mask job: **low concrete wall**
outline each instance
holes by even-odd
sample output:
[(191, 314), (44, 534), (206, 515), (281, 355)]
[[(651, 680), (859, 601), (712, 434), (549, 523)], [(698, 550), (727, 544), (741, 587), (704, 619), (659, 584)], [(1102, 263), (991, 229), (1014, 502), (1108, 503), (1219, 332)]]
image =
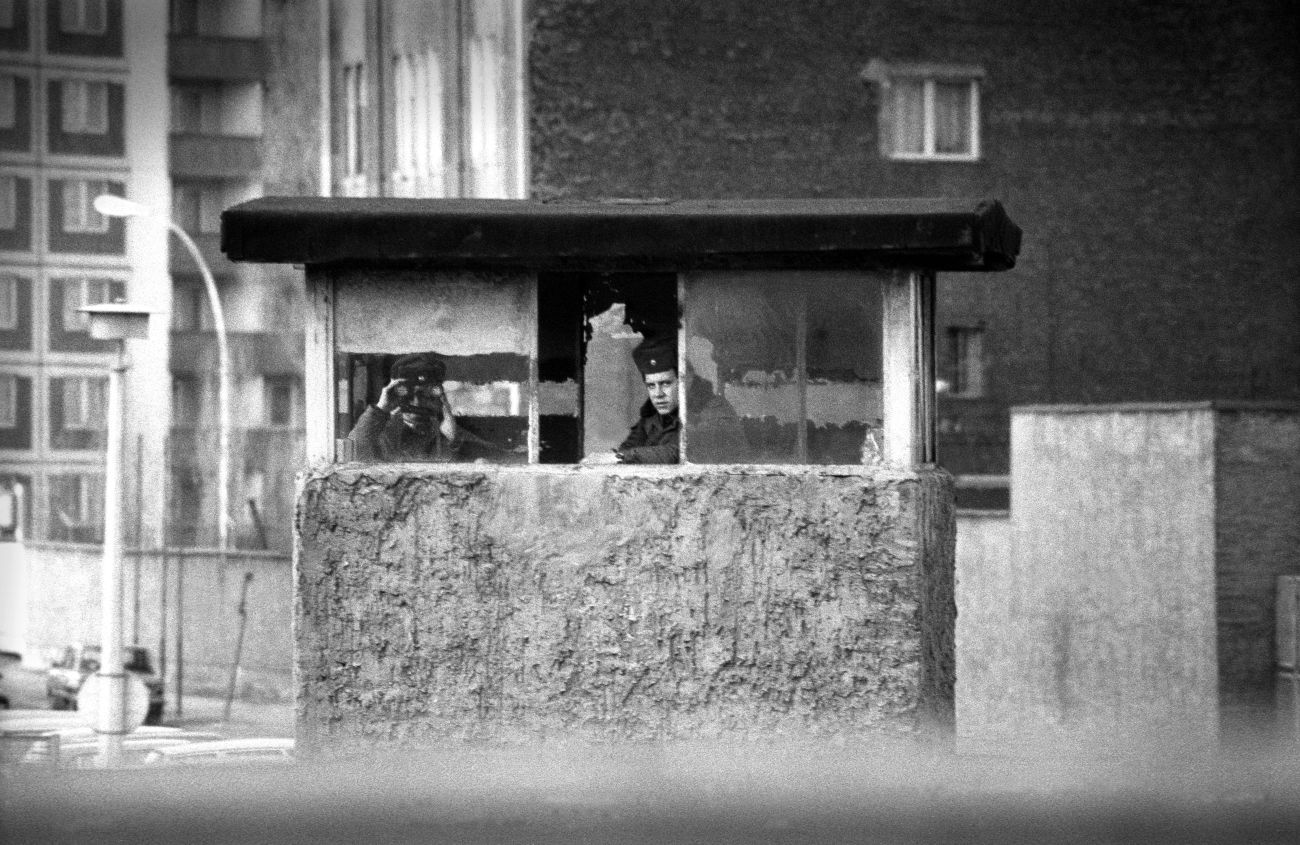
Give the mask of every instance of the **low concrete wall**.
[(956, 522), (956, 590), (957, 617), (955, 631), (956, 653), (955, 724), (958, 749), (978, 748), (982, 738), (997, 731), (1003, 715), (995, 703), (1004, 698), (1005, 668), (999, 664), (1000, 642), (1021, 640), (1023, 633), (1017, 629), (1017, 620), (1008, 616), (1005, 606), (1007, 592), (1011, 587), (1006, 581), (1010, 554), (1011, 524), (1009, 512), (958, 510)]
[(298, 576), (299, 739), (305, 751), (322, 741), (470, 738), (505, 740), (569, 737), (643, 738), (914, 733), (929, 725), (950, 726), (953, 676), (953, 517), (951, 478), (945, 473), (891, 474), (858, 468), (510, 468), (407, 467), (346, 467), (308, 477), (300, 503)]
[(1200, 404), (1018, 408), (1012, 419), (1012, 521), (1003, 565), (975, 563), (1000, 529), (963, 530), (959, 592), (958, 737), (963, 748), (1058, 750), (1064, 746), (1105, 747), (1204, 748), (1270, 728), (1275, 687), (1272, 618), (1276, 576), (1300, 571), (1300, 416), (1295, 409)]
[[(252, 573), (246, 601), (247, 620), (236, 692), (243, 698), (286, 701), (292, 694), (292, 583), (289, 558), (262, 552), (236, 551), (223, 558), (214, 550), (126, 550), (123, 565), (124, 638), (150, 648), (157, 663), (164, 663), (168, 712), (174, 708), (178, 688), (185, 694), (225, 694), (234, 657), (242, 583), (246, 573)], [(25, 547), (27, 625), (25, 662), (38, 665), (70, 643), (100, 641), (102, 549), (98, 546), (40, 543)]]

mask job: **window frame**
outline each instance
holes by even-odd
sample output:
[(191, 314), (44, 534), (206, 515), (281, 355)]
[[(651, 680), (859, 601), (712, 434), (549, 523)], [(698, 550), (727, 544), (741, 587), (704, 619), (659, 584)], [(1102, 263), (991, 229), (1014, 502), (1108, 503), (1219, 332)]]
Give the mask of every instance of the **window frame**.
[(13, 273), (5, 272), (0, 272), (0, 331), (15, 331), (19, 327), (21, 320), (19, 300), (19, 276)]
[(0, 130), (9, 131), (17, 129), (18, 125), (18, 115), (17, 96), (19, 75), (4, 71), (0, 76)]
[[(93, 206), (94, 196), (108, 192), (108, 183), (104, 180), (73, 178), (64, 178), (61, 183), (61, 196), (63, 217), (60, 223), (62, 232), (66, 234), (81, 234), (104, 235), (110, 231), (110, 219), (96, 211)], [(69, 197), (74, 191), (76, 195), (75, 202)], [(77, 211), (75, 215), (68, 213), (73, 210)]]
[(0, 373), (0, 395), (4, 399), (0, 399), (0, 429), (16, 429), (18, 425), (18, 388), (19, 376), (12, 373)]
[[(59, 31), (64, 34), (93, 35), (97, 36), (106, 34), (108, 30), (108, 15), (107, 0), (59, 0)], [(98, 10), (98, 28), (95, 27), (90, 12), (93, 8)]]
[[(62, 305), (60, 326), (65, 333), (89, 334), (89, 316), (80, 310), (88, 306), (111, 302), (113, 285), (116, 280), (105, 278), (83, 276), (79, 277), (65, 277), (62, 281)], [(91, 287), (100, 288), (104, 291), (104, 298), (92, 302), (90, 296)], [(70, 281), (76, 281), (77, 298), (75, 302), (70, 301)]]
[[(95, 432), (104, 430), (104, 421), (95, 421), (92, 408), (102, 407), (106, 398), (107, 386), (106, 379), (89, 376), (59, 376), (62, 393), (61, 397), (63, 414), (62, 423), (62, 431)], [(78, 412), (75, 420), (70, 417), (69, 410), (71, 404), (68, 400), (71, 390), (77, 394), (76, 408)], [(91, 384), (101, 384), (103, 396), (94, 396), (95, 390)]]
[[(873, 59), (862, 72), (863, 79), (880, 87), (878, 136), (881, 155), (890, 160), (906, 162), (931, 162), (972, 163), (982, 161), (983, 154), (981, 109), (987, 74), (982, 67), (973, 65), (953, 65), (930, 63), (901, 63)], [(941, 152), (936, 150), (937, 123), (935, 90), (939, 83), (965, 83), (967, 87), (968, 122), (965, 133), (968, 146), (968, 152)], [(918, 152), (900, 150), (896, 85), (903, 80), (922, 84), (922, 150)]]
[(100, 79), (66, 78), (60, 82), (61, 109), (60, 114), (60, 131), (64, 134), (95, 135), (106, 135), (109, 130), (109, 81)]
[(13, 174), (0, 174), (0, 230), (16, 231), (18, 227), (18, 198), (17, 193), (18, 177)]

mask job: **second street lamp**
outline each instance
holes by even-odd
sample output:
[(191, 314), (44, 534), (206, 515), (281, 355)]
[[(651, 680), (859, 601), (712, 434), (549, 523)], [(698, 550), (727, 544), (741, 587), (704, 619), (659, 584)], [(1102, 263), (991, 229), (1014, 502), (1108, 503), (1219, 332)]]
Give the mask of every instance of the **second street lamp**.
[(93, 205), (97, 212), (107, 217), (124, 218), (146, 218), (160, 220), (180, 240), (197, 264), (203, 279), (212, 314), (217, 343), (218, 365), (218, 426), (217, 545), (220, 550), (228, 549), (230, 528), (229, 520), (230, 456), (230, 416), (231, 394), (229, 354), (224, 313), (214, 279), (210, 269), (194, 241), (182, 228), (169, 218), (156, 214), (151, 207), (111, 194), (101, 194), (95, 198)]

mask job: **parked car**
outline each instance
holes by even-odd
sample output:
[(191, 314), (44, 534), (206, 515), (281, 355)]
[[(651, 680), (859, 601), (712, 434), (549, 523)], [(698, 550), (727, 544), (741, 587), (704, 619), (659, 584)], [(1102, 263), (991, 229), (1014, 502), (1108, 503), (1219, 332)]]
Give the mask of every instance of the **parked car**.
[(230, 764), (247, 765), (264, 764), (283, 765), (295, 762), (293, 738), (241, 738), (171, 745), (153, 750), (145, 757), (144, 766), (198, 766)]
[[(65, 647), (59, 658), (51, 664), (46, 677), (46, 693), (51, 708), (56, 710), (77, 709), (78, 694), (87, 677), (99, 671), (101, 650), (99, 645), (74, 645)], [(155, 673), (149, 648), (134, 646), (124, 646), (124, 668), (139, 677), (144, 683), (149, 695), (149, 704), (144, 724), (155, 725), (161, 721), (164, 703), (162, 679)]]

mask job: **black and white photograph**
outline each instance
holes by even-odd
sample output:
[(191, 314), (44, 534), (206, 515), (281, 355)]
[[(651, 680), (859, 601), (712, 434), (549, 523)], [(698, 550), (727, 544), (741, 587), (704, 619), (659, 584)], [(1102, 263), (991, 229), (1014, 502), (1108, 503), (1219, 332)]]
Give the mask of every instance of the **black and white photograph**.
[(925, 843), (1293, 843), (1300, 837), (1300, 4), (1274, 0), (0, 0), (0, 840), (16, 843)]

